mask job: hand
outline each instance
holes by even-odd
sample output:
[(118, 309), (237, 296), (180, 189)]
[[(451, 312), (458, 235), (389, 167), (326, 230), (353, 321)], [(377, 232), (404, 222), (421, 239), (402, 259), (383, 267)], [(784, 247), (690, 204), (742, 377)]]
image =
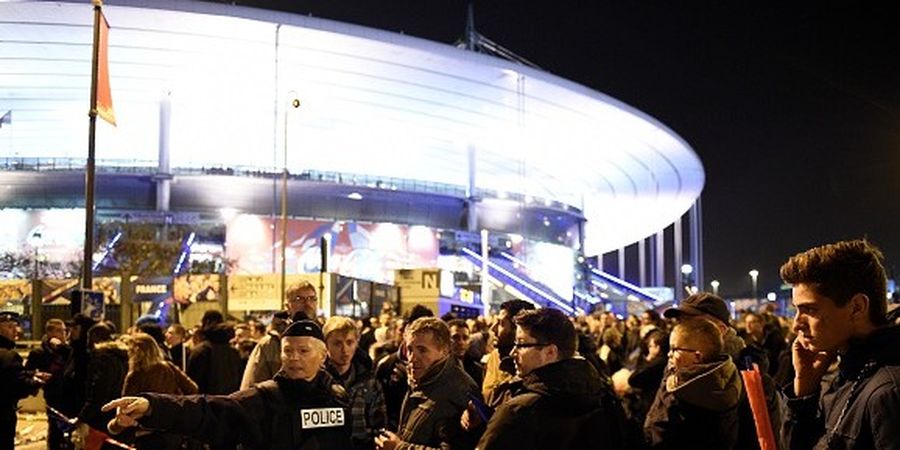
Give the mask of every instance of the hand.
[(38, 382), (39, 383), (43, 384), (50, 380), (52, 378), (52, 374), (47, 372), (37, 371), (34, 374), (34, 380)]
[(794, 392), (796, 396), (807, 396), (819, 390), (822, 379), (837, 355), (833, 352), (817, 352), (807, 349), (803, 344), (799, 337), (794, 339), (792, 346), (792, 362), (795, 370), (794, 387)]
[(375, 441), (376, 449), (381, 450), (394, 450), (401, 441), (398, 435), (390, 431), (384, 430), (381, 435), (375, 437)]
[(144, 416), (148, 413), (150, 406), (148, 399), (141, 397), (122, 397), (106, 404), (100, 409), (104, 412), (117, 408), (116, 417), (109, 423), (110, 431), (117, 432), (112, 429), (113, 427), (119, 431), (125, 428), (132, 427), (137, 425), (137, 420)]
[(477, 413), (476, 408), (473, 402), (469, 400), (466, 410), (464, 410), (462, 415), (460, 419), (460, 424), (462, 428), (466, 431), (471, 431), (481, 426), (483, 422), (479, 414)]

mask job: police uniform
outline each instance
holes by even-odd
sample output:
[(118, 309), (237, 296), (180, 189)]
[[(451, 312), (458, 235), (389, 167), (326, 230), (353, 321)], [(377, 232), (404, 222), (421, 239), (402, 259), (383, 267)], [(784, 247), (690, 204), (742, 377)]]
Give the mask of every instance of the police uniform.
[[(215, 449), (233, 448), (240, 443), (244, 450), (283, 450), (352, 449), (350, 437), (352, 422), (346, 390), (323, 369), (312, 381), (288, 378), (280, 371), (273, 379), (227, 396), (174, 396), (159, 394), (144, 394), (150, 403), (149, 413), (139, 420), (141, 426), (182, 434), (200, 439)], [(309, 336), (324, 341), (321, 330), (313, 321), (303, 320), (291, 325), (281, 336)]]
[[(22, 359), (15, 350), (15, 342), (7, 337), (0, 335), (0, 388), (0, 429), (0, 450), (12, 450), (14, 446), (15, 431), (17, 418), (16, 414), (18, 401), (28, 396), (36, 394), (41, 384), (34, 379), (34, 371), (24, 370)], [(0, 323), (8, 327), (10, 322), (18, 323), (18, 314), (13, 312), (0, 312)]]

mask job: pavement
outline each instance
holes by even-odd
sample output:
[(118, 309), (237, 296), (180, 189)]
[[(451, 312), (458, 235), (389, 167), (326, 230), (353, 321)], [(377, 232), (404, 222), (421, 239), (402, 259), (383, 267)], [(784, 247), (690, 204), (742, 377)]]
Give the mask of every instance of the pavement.
[(42, 413), (26, 412), (19, 412), (18, 417), (15, 441), (15, 450), (44, 450), (48, 447), (46, 443), (48, 426), (46, 414)]

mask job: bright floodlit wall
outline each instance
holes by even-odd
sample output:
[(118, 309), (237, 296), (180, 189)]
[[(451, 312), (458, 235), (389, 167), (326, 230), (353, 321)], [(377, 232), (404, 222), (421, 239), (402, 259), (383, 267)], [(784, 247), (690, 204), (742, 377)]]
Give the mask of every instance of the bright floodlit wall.
[[(97, 157), (102, 165), (157, 165), (161, 103), (171, 104), (171, 167), (232, 167), (280, 169), (286, 136), (290, 171), (321, 170), (467, 185), (470, 153), (475, 155), (475, 177), (477, 188), (518, 197), (559, 201), (582, 209), (586, 218), (584, 253), (594, 254), (618, 248), (658, 231), (687, 210), (699, 195), (705, 182), (702, 164), (688, 144), (658, 121), (623, 103), (570, 81), (507, 61), (408, 36), (309, 17), (211, 3), (122, 0), (103, 8), (111, 27), (109, 53), (112, 94), (119, 127), (98, 125)], [(86, 158), (90, 72), (92, 8), (88, 3), (12, 2), (0, 4), (0, 109), (12, 111), (12, 123), (0, 128), (0, 154), (14, 157)], [(295, 95), (303, 102), (299, 109), (288, 111), (289, 100)]]

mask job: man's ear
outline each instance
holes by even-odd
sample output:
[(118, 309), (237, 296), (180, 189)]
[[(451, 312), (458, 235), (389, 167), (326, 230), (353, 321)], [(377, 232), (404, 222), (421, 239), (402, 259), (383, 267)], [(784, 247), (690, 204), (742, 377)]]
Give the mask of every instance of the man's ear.
[(848, 303), (850, 307), (851, 320), (855, 321), (862, 320), (869, 320), (869, 314), (870, 300), (866, 294), (858, 293), (852, 297)]
[(545, 357), (550, 361), (558, 361), (560, 358), (560, 353), (558, 347), (554, 344), (549, 344), (543, 348), (545, 353)]

